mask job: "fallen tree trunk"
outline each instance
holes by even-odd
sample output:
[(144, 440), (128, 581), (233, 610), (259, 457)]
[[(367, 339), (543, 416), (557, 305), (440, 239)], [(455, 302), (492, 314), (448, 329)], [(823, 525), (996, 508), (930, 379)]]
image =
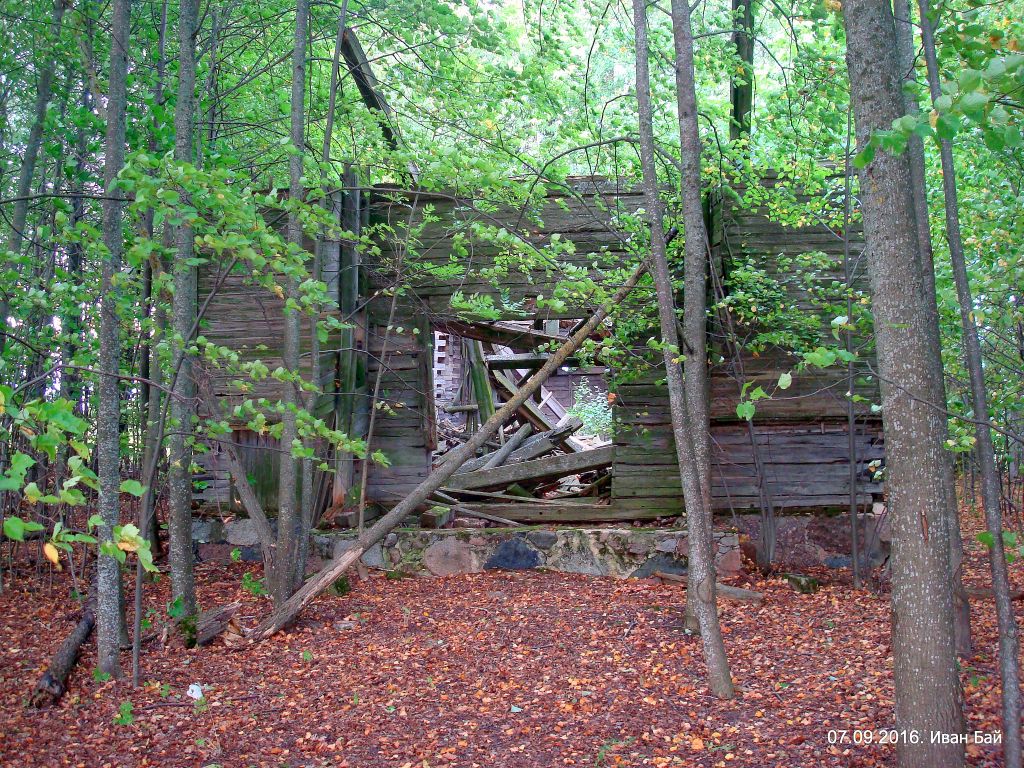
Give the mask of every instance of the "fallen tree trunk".
[[(761, 604), (764, 600), (764, 594), (756, 591), (730, 586), (717, 582), (715, 587), (717, 596), (726, 599)], [(687, 583), (687, 576), (656, 571), (652, 575), (658, 578), (667, 581), (683, 583)]]
[(46, 671), (37, 682), (31, 698), (31, 704), (38, 708), (55, 704), (66, 691), (66, 681), (78, 658), (81, 648), (90, 636), (95, 626), (96, 618), (96, 594), (95, 586), (90, 589), (83, 607), (82, 615), (76, 626), (54, 654)]
[(492, 415), (467, 442), (449, 454), (453, 457), (437, 468), (385, 516), (359, 536), (354, 546), (329, 562), (274, 612), (251, 632), (250, 636), (256, 640), (261, 640), (275, 633), (291, 622), (302, 609), (358, 560), (372, 546), (378, 542), (446, 483), (466, 460), (472, 457), (495, 434), (590, 335), (633, 289), (647, 269), (646, 262), (642, 262), (612, 297), (598, 308), (583, 327), (569, 338), (548, 360), (540, 370), (520, 387), (513, 396)]
[(203, 646), (211, 642), (231, 626), (235, 619), (235, 615), (241, 607), (242, 602), (235, 602), (223, 606), (203, 611), (196, 620), (196, 636), (195, 641), (197, 646)]
[[(991, 586), (975, 587), (965, 586), (964, 590), (969, 599), (994, 599), (994, 591)], [(1020, 590), (1011, 588), (1009, 594), (1009, 600), (1014, 601), (1024, 599), (1024, 590)]]

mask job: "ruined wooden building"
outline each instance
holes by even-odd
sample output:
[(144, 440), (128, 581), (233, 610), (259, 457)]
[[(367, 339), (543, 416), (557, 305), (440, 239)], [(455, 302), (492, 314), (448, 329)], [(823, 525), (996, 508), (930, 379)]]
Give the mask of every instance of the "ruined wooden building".
[[(401, 191), (380, 186), (337, 196), (336, 214), (348, 230), (378, 226), (377, 248), (372, 254), (342, 242), (324, 243), (322, 278), (338, 296), (338, 314), (353, 324), (321, 349), (322, 389), (317, 412), (353, 436), (369, 437), (370, 449), (383, 451), (391, 465), (369, 464), (364, 488), (362, 461), (348, 456), (330, 457), (336, 473), (320, 475), (317, 505), (337, 512), (356, 508), (362, 496), (372, 507), (390, 507), (425, 478), (448, 446), (501, 403), (593, 307), (586, 286), (616, 277), (615, 268), (635, 260), (637, 247), (620, 222), (644, 208), (641, 194), (594, 180), (579, 180), (545, 196), (533, 209), (481, 210), (473, 201), (450, 194)], [(527, 403), (501, 439), (522, 441), (500, 464), (480, 460), (450, 480), (446, 500), (458, 509), (521, 522), (645, 519), (683, 514), (667, 397), (655, 364), (647, 368), (640, 333), (637, 354), (625, 356), (622, 365), (640, 369), (631, 374), (595, 361), (576, 360), (547, 382), (538, 401)], [(796, 359), (769, 346), (755, 354), (735, 343), (750, 330), (722, 308), (708, 314), (708, 336), (712, 367), (711, 403), (714, 501), (717, 510), (827, 510), (848, 507), (852, 480), (858, 503), (868, 505), (881, 491), (872, 471), (882, 456), (881, 423), (869, 406), (877, 396), (863, 353), (854, 377), (856, 398), (851, 411), (849, 370), (844, 365), (794, 372), (791, 388), (775, 390), (780, 376), (795, 369)], [(853, 286), (863, 284), (859, 230), (843, 235), (824, 223), (783, 227), (764, 209), (743, 204), (739, 195), (714, 195), (708, 202), (711, 304), (726, 304), (734, 270), (755, 270), (776, 287), (779, 298), (815, 319), (823, 343), (833, 341), (831, 319), (816, 301), (814, 286), (845, 286), (844, 263), (854, 263)], [(283, 320), (281, 300), (230, 275), (209, 302), (206, 336), (274, 369)], [(611, 403), (614, 426), (605, 441), (574, 436), (571, 412), (580, 381)], [(238, 427), (235, 435), (266, 504), (274, 505), (277, 452), (273, 440)], [(207, 502), (230, 503), (230, 479), (215, 449), (204, 460), (208, 474)], [(736, 414), (743, 389), (748, 393), (759, 387), (775, 395), (758, 403), (751, 423)], [(652, 295), (639, 290), (609, 322), (633, 323)], [(793, 257), (816, 252), (821, 266), (813, 276), (791, 274)], [(500, 268), (511, 251), (539, 254), (526, 270)], [(275, 398), (279, 383), (271, 377), (245, 395)], [(239, 397), (224, 383), (217, 391), (224, 398)], [(209, 274), (199, 291), (214, 289)], [(550, 257), (550, 244), (559, 244), (556, 261)]]
[[(449, 448), (491, 413), (594, 308), (602, 286), (613, 286), (625, 267), (643, 256), (641, 194), (604, 179), (579, 179), (556, 186), (522, 206), (485, 204), (459, 194), (363, 184), (349, 171), (344, 190), (334, 193), (328, 205), (342, 230), (373, 236), (373, 248), (338, 239), (306, 244), (319, 252), (320, 275), (338, 304), (333, 314), (349, 326), (319, 345), (320, 383), (314, 411), (331, 425), (386, 455), (387, 465), (325, 450), (319, 457), (331, 470), (317, 473), (314, 507), (335, 523), (351, 524), (397, 502), (427, 476)], [(836, 316), (847, 315), (865, 281), (860, 228), (835, 225), (842, 201), (807, 206), (807, 216), (785, 223), (760, 202), (780, 178), (769, 173), (749, 188), (726, 182), (707, 198), (709, 299), (708, 332), (714, 505), (718, 511), (834, 510), (869, 504), (882, 493), (875, 470), (882, 458), (881, 418), (870, 407), (879, 397), (870, 369), (870, 338), (856, 338), (857, 363), (794, 371), (793, 338), (748, 343), (758, 332), (758, 318), (784, 306), (804, 319), (802, 344), (838, 344)], [(649, 519), (684, 514), (666, 393), (646, 344), (658, 326), (643, 322), (653, 300), (651, 290), (637, 289), (616, 312), (600, 335), (622, 334), (626, 346), (619, 358), (570, 360), (500, 434), (490, 453), (468, 463), (433, 501), (447, 511), (440, 519), (426, 509), (427, 524), (445, 524), (452, 512), (506, 522), (570, 522)], [(252, 286), (243, 271), (221, 274), (211, 265), (201, 272), (198, 298), (205, 311), (203, 335), (274, 371), (279, 365), (284, 303), (277, 294)], [(269, 435), (236, 423), (231, 436), (257, 494), (267, 508), (274, 509), (280, 448)], [(385, 137), (394, 144), (397, 136), (369, 65), (352, 31), (346, 29), (343, 54), (366, 106), (380, 117)], [(222, 449), (216, 443), (200, 458), (205, 484), (200, 500), (209, 507), (238, 508)], [(211, 386), (221, 403), (280, 398), (282, 384), (269, 376), (240, 388), (214, 370)], [(602, 398), (612, 411), (606, 435), (585, 437), (575, 416), (582, 406), (600, 410)], [(766, 288), (757, 299), (779, 305), (761, 308), (734, 287), (751, 274)], [(737, 415), (737, 404), (762, 392), (775, 394), (758, 402), (752, 421)], [(312, 335), (305, 330), (301, 370), (311, 371)], [(818, 258), (812, 271), (799, 266), (808, 253)], [(792, 387), (777, 388), (780, 376), (792, 372)], [(748, 103), (734, 117), (737, 126), (745, 125)]]

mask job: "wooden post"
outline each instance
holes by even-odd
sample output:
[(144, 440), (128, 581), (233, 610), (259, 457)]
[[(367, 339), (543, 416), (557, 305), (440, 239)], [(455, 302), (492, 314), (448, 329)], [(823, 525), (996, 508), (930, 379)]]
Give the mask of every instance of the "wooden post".
[[(361, 382), (365, 382), (365, 360), (356, 349), (366, 336), (357, 332), (360, 320), (356, 317), (360, 285), (360, 254), (355, 243), (342, 243), (340, 251), (338, 277), (338, 300), (341, 317), (348, 326), (341, 330), (338, 369), (339, 390), (336, 402), (336, 427), (351, 437), (359, 437), (357, 397)], [(342, 174), (345, 191), (342, 199), (341, 226), (346, 231), (359, 236), (362, 229), (360, 212), (361, 198), (357, 174), (349, 163)], [(354, 481), (354, 457), (349, 453), (337, 455), (331, 506), (343, 506)]]
[(738, 81), (735, 75), (730, 78), (730, 95), (732, 106), (732, 120), (730, 124), (730, 140), (734, 141), (743, 136), (750, 136), (754, 84), (753, 57), (754, 44), (753, 27), (753, 0), (731, 0), (734, 19), (737, 29), (732, 38), (743, 67), (742, 82)]

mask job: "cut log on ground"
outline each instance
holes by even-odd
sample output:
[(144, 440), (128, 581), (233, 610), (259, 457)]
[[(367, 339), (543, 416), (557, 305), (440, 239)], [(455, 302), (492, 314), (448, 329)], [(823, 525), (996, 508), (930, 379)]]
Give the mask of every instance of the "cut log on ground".
[(236, 615), (242, 604), (241, 602), (236, 602), (204, 611), (196, 618), (196, 645), (201, 646), (207, 645), (232, 626)]
[(84, 604), (81, 617), (73, 630), (56, 651), (46, 671), (37, 682), (31, 698), (31, 704), (36, 707), (43, 707), (55, 704), (65, 692), (67, 679), (78, 658), (81, 648), (93, 631), (96, 619), (96, 594), (94, 586), (89, 592)]
[(251, 632), (252, 639), (260, 640), (270, 636), (289, 624), (301, 610), (349, 568), (356, 563), (367, 550), (382, 539), (448, 481), (462, 464), (476, 453), (518, 410), (541, 386), (579, 347), (634, 288), (647, 269), (646, 261), (641, 263), (610, 299), (599, 307), (584, 326), (574, 334), (552, 355), (541, 369), (518, 389), (517, 393), (491, 416), (467, 442), (449, 454), (452, 458), (437, 468), (379, 521), (358, 537), (354, 546), (330, 561), (272, 614)]
[[(764, 594), (756, 591), (731, 586), (716, 582), (715, 589), (718, 597), (735, 601), (750, 602), (760, 605), (764, 600)], [(683, 575), (673, 574), (658, 571), (654, 571), (653, 576), (666, 581), (682, 583), (686, 583), (687, 577)]]
[[(994, 593), (992, 587), (977, 587), (965, 586), (965, 592), (970, 599), (994, 599)], [(1024, 598), (1024, 590), (1011, 589), (1009, 597), (1011, 601), (1018, 601)]]
[(458, 474), (449, 481), (448, 487), (454, 489), (500, 489), (522, 481), (536, 481), (559, 478), (587, 471), (609, 467), (614, 459), (614, 446), (606, 446), (598, 449), (542, 458), (510, 465)]

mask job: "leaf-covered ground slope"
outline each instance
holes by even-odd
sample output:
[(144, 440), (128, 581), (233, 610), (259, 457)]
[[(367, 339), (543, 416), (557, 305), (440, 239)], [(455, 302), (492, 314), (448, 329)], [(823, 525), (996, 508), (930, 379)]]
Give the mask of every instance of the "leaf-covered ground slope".
[[(221, 644), (194, 650), (150, 648), (144, 659), (145, 691), (93, 679), (94, 653), (91, 646), (60, 706), (45, 712), (26, 709), (27, 692), (77, 614), (58, 590), (21, 579), (0, 597), (0, 762), (4, 765), (157, 766), (339, 766), (379, 767), (508, 766), (867, 766), (892, 764), (891, 747), (828, 744), (829, 730), (882, 729), (893, 726), (887, 595), (853, 591), (836, 576), (814, 595), (798, 594), (780, 579), (752, 583), (767, 594), (764, 605), (724, 604), (724, 631), (740, 696), (730, 703), (712, 699), (702, 679), (699, 641), (681, 629), (681, 586), (536, 572), (492, 572), (444, 579), (389, 580), (380, 575), (356, 582), (350, 595), (320, 598), (291, 631), (258, 645), (232, 650)], [(965, 665), (963, 676), (971, 728), (998, 730), (998, 686), (994, 662), (994, 612), (990, 601), (973, 603), (978, 654)], [(244, 599), (244, 620), (252, 624), (270, 605), (240, 590), (244, 565), (199, 568), (203, 605)], [(970, 583), (985, 583), (983, 548), (969, 543)], [(968, 749), (971, 765), (999, 765), (999, 752), (973, 745)], [(207, 700), (197, 706), (185, 693), (191, 684), (203, 685)], [(113, 723), (125, 701), (131, 701), (130, 725)]]

